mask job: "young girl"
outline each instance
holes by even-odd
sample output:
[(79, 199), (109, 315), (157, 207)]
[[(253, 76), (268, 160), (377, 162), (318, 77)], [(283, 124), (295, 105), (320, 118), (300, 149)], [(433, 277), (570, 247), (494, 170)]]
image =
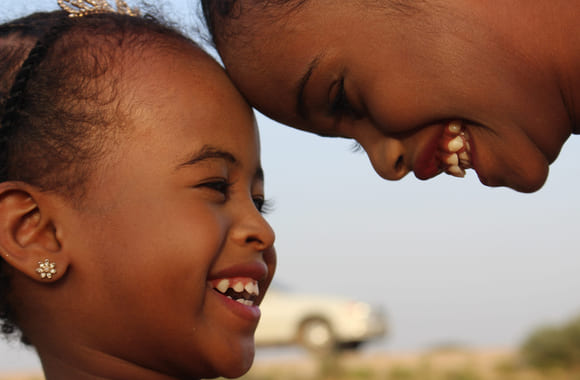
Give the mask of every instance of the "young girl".
[(253, 334), (260, 315), (258, 306), (272, 278), (275, 266), (274, 233), (260, 213), (264, 203), (263, 175), (260, 164), (258, 135), (252, 112), (217, 63), (185, 36), (148, 18), (115, 13), (108, 9), (79, 9), (65, 6), (76, 18), (63, 11), (32, 15), (0, 26), (1, 167), (0, 172), (0, 308), (4, 334), (18, 328), (24, 340), (36, 348), (48, 380), (117, 379), (189, 379), (240, 376), (248, 370), (254, 355)]
[(392, 0), (337, 1), (333, 0), (202, 0), (206, 20), (229, 75), (252, 105), (270, 117), (297, 128), (322, 135), (353, 138), (365, 149), (377, 173), (386, 179), (398, 180), (412, 170), (419, 179), (428, 179), (443, 171), (461, 177), (468, 168), (474, 168), (482, 183), (491, 186), (508, 186), (525, 193), (540, 189), (546, 179), (549, 165), (556, 159), (563, 144), (572, 133), (578, 133), (580, 110), (580, 2), (567, 0), (508, 1)]

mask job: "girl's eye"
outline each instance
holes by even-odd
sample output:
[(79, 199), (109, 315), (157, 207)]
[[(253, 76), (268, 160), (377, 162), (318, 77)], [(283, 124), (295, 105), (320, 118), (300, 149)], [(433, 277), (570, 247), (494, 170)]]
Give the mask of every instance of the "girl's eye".
[(343, 76), (337, 83), (338, 88), (336, 94), (334, 98), (330, 104), (330, 108), (329, 112), (331, 116), (341, 117), (344, 116), (349, 116), (355, 119), (360, 118), (359, 114), (354, 108), (348, 98), (345, 88), (345, 80)]
[(271, 208), (271, 202), (267, 200), (262, 196), (254, 196), (253, 199), (254, 204), (257, 210), (261, 213), (265, 214), (269, 212)]
[(196, 187), (208, 189), (215, 192), (219, 193), (223, 195), (224, 199), (227, 199), (229, 195), (230, 188), (232, 184), (225, 179), (215, 179), (217, 180), (213, 180), (206, 182), (204, 182)]

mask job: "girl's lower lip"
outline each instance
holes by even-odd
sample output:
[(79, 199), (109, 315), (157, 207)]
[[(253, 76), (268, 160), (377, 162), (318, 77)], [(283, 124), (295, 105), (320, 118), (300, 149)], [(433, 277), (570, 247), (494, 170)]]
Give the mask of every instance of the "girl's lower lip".
[(242, 319), (252, 323), (253, 324), (257, 324), (261, 316), (261, 312), (258, 306), (247, 306), (225, 296), (213, 288), (211, 291), (230, 312)]
[(436, 155), (436, 153), (443, 131), (444, 125), (440, 128), (437, 128), (437, 131), (421, 152), (413, 166), (413, 172), (418, 179), (425, 180), (432, 178), (441, 172), (439, 160)]

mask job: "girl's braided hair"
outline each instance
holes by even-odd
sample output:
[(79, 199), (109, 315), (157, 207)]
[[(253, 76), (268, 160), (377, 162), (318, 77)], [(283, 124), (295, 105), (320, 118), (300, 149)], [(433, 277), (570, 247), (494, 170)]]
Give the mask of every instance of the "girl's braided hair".
[[(122, 57), (123, 52), (130, 51), (137, 54), (153, 46), (165, 49), (181, 49), (184, 43), (197, 46), (181, 33), (149, 16), (137, 17), (111, 13), (98, 14), (72, 19), (63, 11), (38, 13), (0, 25), (0, 181), (22, 181), (35, 186), (44, 191), (51, 191), (70, 199), (74, 205), (80, 208), (87, 180), (96, 163), (110, 145), (110, 141), (121, 128), (127, 127), (128, 99), (120, 99), (117, 87), (120, 71), (117, 64)], [(0, 329), (5, 335), (17, 331), (17, 312), (9, 301), (10, 277), (7, 263), (0, 257)], [(26, 336), (21, 336), (22, 341), (26, 343)]]

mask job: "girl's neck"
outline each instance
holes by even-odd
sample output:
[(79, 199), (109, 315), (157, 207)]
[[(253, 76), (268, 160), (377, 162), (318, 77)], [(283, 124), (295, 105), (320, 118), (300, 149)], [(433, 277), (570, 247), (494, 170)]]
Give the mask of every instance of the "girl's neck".
[(79, 348), (73, 355), (56, 352), (39, 351), (40, 356), (44, 371), (46, 380), (132, 380), (136, 379), (143, 380), (177, 380), (177, 378), (152, 370), (104, 353), (84, 348)]

